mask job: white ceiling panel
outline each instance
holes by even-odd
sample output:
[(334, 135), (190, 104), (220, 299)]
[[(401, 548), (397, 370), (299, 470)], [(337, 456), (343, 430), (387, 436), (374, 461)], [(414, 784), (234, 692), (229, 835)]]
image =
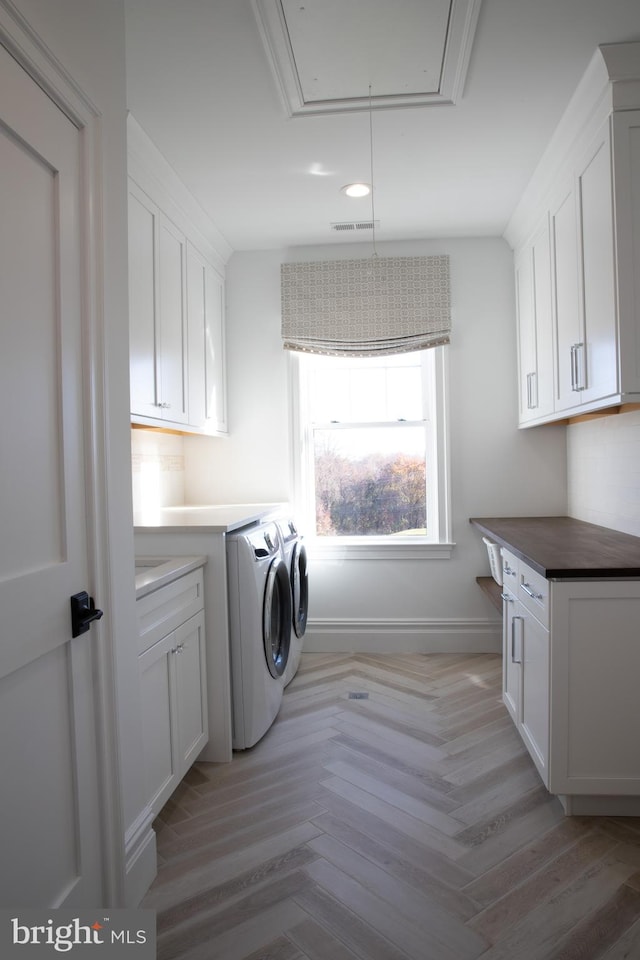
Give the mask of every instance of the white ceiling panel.
[(371, 92), (371, 106), (388, 108), (398, 106), (453, 103), (462, 89), (480, 6), (480, 0), (311, 0), (252, 0), (269, 60), (289, 116), (367, 109)]

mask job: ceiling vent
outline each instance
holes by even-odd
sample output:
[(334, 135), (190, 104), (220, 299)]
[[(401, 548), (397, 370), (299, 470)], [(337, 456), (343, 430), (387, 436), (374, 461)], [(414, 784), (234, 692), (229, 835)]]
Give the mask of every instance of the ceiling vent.
[(330, 227), (333, 231), (340, 232), (350, 232), (373, 230), (374, 228), (379, 229), (379, 220), (364, 220), (361, 221), (331, 222)]

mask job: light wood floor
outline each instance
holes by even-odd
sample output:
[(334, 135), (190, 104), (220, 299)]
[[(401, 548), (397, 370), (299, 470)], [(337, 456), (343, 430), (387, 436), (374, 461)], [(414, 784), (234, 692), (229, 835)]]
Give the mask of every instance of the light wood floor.
[(274, 726), (261, 742), (226, 765), (196, 764), (162, 812), (156, 824), (161, 863), (157, 879), (142, 905), (158, 910), (158, 959), (219, 960), (473, 960), (618, 960), (640, 958), (640, 819), (565, 818), (558, 801), (547, 794), (500, 701), (501, 658), (491, 655), (328, 656), (306, 654)]

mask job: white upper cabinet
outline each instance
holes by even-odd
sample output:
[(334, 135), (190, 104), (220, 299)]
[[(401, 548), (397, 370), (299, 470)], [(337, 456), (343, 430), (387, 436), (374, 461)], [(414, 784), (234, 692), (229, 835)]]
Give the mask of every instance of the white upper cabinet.
[(185, 276), (186, 266), (186, 241), (184, 236), (167, 218), (160, 214), (158, 225), (158, 254), (157, 263), (158, 285), (157, 320), (159, 339), (157, 353), (160, 376), (160, 405), (163, 419), (182, 424), (188, 423), (186, 292)]
[[(505, 234), (515, 251), (516, 287), (519, 336), (520, 426), (528, 426), (625, 403), (640, 401), (640, 297), (637, 277), (640, 263), (640, 111), (631, 108), (640, 106), (640, 43), (604, 45), (598, 51), (573, 98)], [(538, 229), (533, 242), (530, 238), (539, 222), (549, 225), (548, 235)], [(541, 342), (551, 332), (551, 344)]]
[(603, 399), (621, 392), (617, 361), (617, 317), (615, 283), (615, 260), (610, 125), (609, 119), (602, 126), (578, 168), (577, 181), (580, 251), (581, 304), (582, 370), (578, 364), (578, 386), (582, 403)]
[(191, 243), (187, 247), (188, 354), (189, 358), (189, 417), (191, 424), (202, 429), (206, 433), (224, 433), (227, 429), (226, 406), (224, 315), (224, 280)]
[(628, 190), (616, 189), (614, 193), (614, 210), (616, 229), (616, 274), (618, 311), (625, 341), (625, 349), (621, 350), (619, 358), (621, 378), (626, 389), (640, 395), (640, 110), (629, 110), (614, 114), (612, 121), (613, 143), (613, 179), (616, 184), (628, 184)]
[(554, 354), (554, 403), (552, 411), (563, 411), (579, 403), (578, 386), (580, 379), (578, 373), (578, 361), (583, 359), (584, 342), (580, 312), (579, 277), (579, 259), (576, 198), (573, 182), (569, 182), (560, 192), (550, 211), (553, 251), (552, 271), (553, 287), (555, 349)]
[(155, 357), (156, 343), (156, 316), (155, 311), (156, 291), (155, 251), (157, 244), (157, 210), (146, 197), (132, 185), (129, 192), (129, 280), (130, 332), (130, 391), (131, 413), (147, 417), (156, 417), (159, 413), (160, 395)]
[(516, 278), (516, 303), (518, 322), (518, 339), (520, 400), (519, 413), (520, 423), (534, 422), (549, 415), (553, 410), (553, 365), (551, 275), (549, 221), (547, 215), (531, 241), (525, 245), (516, 258), (515, 264)]
[[(227, 431), (226, 408), (224, 260), (231, 251), (133, 118), (129, 116), (129, 263), (131, 419), (135, 423), (198, 433), (223, 434)], [(212, 244), (212, 236), (220, 248), (220, 255)]]
[(158, 419), (171, 424), (184, 424), (188, 423), (187, 390), (187, 345), (185, 276), (186, 266), (186, 242), (184, 236), (143, 191), (131, 181), (129, 191), (129, 258), (131, 411), (133, 415)]

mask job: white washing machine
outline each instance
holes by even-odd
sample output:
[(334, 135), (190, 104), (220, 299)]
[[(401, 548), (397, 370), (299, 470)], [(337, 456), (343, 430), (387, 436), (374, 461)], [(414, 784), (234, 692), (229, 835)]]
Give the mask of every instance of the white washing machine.
[(267, 731), (275, 719), (281, 704), (291, 638), (291, 596), (289, 570), (283, 558), (279, 530), (275, 522), (264, 522), (252, 527), (228, 533), (226, 537), (233, 721), (233, 749), (245, 749), (254, 745)]
[(281, 535), (283, 556), (289, 572), (292, 609), (290, 651), (284, 678), (285, 686), (292, 680), (298, 669), (303, 646), (303, 639), (306, 629), (308, 610), (308, 565), (306, 548), (293, 520), (287, 518), (276, 520)]

